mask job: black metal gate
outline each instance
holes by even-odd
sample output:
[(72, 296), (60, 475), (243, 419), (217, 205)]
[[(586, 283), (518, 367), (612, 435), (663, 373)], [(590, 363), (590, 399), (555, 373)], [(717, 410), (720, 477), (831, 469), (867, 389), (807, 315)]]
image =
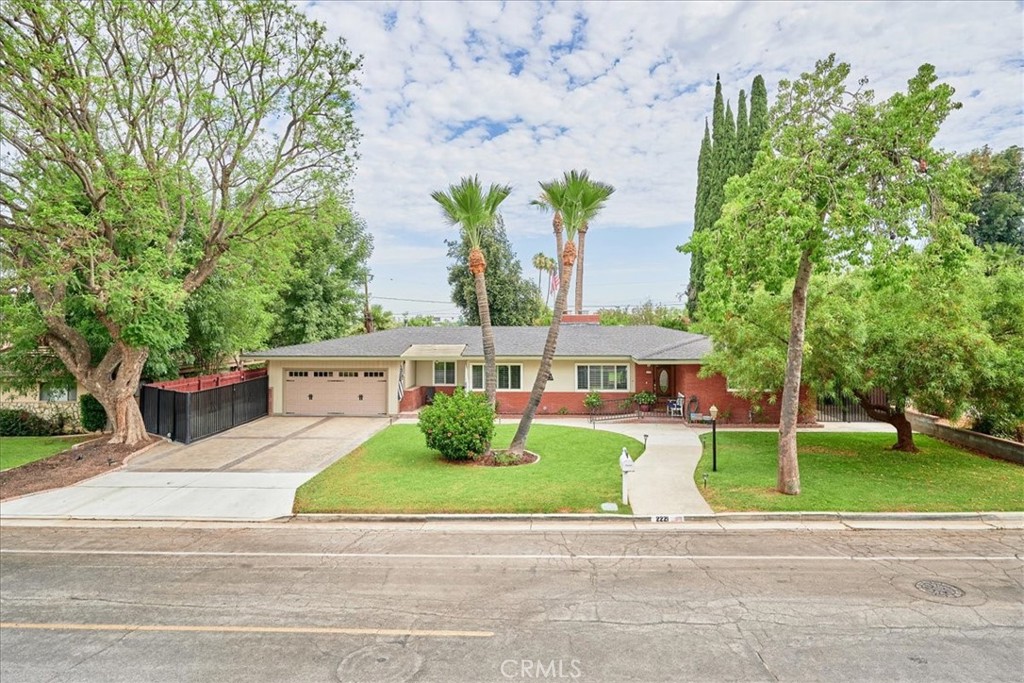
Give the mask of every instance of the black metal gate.
[[(856, 398), (848, 396), (832, 397), (826, 396), (817, 398), (817, 421), (822, 422), (869, 422), (874, 421), (869, 416)], [(875, 388), (868, 394), (872, 404), (887, 405), (887, 397), (884, 390)]]
[(152, 386), (143, 386), (141, 390), (140, 405), (147, 431), (186, 444), (230, 429), (268, 414), (268, 376), (257, 378), (225, 386), (193, 392), (180, 392)]

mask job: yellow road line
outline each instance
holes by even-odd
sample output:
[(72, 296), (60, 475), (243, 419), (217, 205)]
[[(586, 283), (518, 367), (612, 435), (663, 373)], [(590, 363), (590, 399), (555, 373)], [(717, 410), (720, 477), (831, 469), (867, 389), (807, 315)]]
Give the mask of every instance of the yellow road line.
[(484, 638), (493, 637), (495, 633), (488, 631), (422, 630), (410, 629), (378, 629), (370, 628), (239, 626), (195, 625), (155, 625), (121, 624), (42, 623), (10, 622), (0, 622), (0, 629), (37, 630), (109, 631), (149, 632), (245, 633), (260, 634), (316, 634), (349, 635), (430, 637), (445, 638)]

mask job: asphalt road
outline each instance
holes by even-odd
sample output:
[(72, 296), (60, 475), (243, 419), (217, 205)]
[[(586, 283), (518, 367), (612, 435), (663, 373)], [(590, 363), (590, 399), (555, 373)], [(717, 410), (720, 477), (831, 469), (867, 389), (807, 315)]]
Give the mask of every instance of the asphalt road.
[(552, 524), (535, 530), (481, 523), (432, 527), (296, 525), (111, 528), (2, 526), (0, 537), (0, 678), (4, 681), (521, 681), (1021, 681), (1024, 664), (1024, 536), (1020, 530), (766, 531), (694, 532), (672, 527), (643, 531)]

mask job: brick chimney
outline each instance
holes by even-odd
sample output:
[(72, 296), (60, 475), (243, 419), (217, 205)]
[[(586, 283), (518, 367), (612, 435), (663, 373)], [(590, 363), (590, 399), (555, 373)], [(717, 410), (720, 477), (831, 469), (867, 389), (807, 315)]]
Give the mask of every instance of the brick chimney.
[(562, 319), (562, 324), (583, 324), (600, 325), (600, 319), (598, 314), (563, 314)]

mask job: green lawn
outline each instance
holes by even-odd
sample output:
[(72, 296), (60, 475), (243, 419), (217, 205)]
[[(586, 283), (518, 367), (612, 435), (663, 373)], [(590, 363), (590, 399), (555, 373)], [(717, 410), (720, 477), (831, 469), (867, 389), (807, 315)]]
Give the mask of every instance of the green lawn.
[(68, 449), (74, 444), (94, 437), (90, 435), (85, 435), (78, 437), (65, 438), (47, 437), (0, 437), (0, 470), (4, 470), (22, 465), (51, 456)]
[[(712, 508), (717, 511), (896, 511), (919, 512), (999, 511), (1024, 510), (1024, 466), (976, 455), (926, 436), (914, 434), (920, 453), (912, 454), (887, 450), (896, 441), (893, 433), (799, 433), (798, 450), (802, 494), (790, 497), (775, 492), (777, 465), (777, 433), (718, 432), (718, 473), (712, 472), (711, 434), (703, 435), (704, 453), (694, 477)], [(708, 488), (703, 490), (703, 474), (709, 473)]]
[[(448, 463), (428, 448), (417, 425), (394, 425), (375, 435), (362, 446), (303, 485), (296, 494), (295, 512), (436, 513), (500, 512), (504, 513), (599, 512), (601, 502), (619, 502), (622, 488), (618, 460), (623, 445), (635, 456), (644, 449), (641, 443), (629, 437), (603, 431), (547, 425), (533, 425), (526, 448), (542, 457), (536, 464), (511, 467), (488, 467)], [(496, 448), (508, 447), (517, 425), (498, 425), (494, 442)], [(619, 512), (630, 513), (622, 505)]]

